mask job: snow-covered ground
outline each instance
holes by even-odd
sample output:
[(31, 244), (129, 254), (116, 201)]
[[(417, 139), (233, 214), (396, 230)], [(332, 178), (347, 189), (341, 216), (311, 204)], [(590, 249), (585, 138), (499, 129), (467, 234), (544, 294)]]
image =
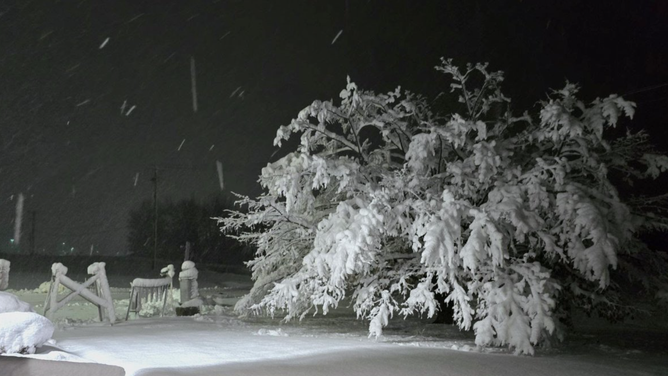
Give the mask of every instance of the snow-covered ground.
[[(214, 296), (221, 305), (204, 307), (203, 314), (193, 317), (141, 317), (119, 322), (113, 326), (95, 321), (97, 309), (92, 305), (77, 298), (53, 317), (57, 327), (53, 337), (57, 343), (43, 346), (32, 357), (49, 359), (104, 363), (123, 367), (128, 375), (409, 375), (653, 375), (668, 374), (668, 332), (665, 325), (646, 321), (614, 326), (601, 323), (597, 320), (579, 320), (580, 331), (570, 336), (564, 345), (557, 348), (540, 350), (535, 357), (515, 356), (505, 349), (476, 350), (471, 333), (463, 333), (453, 327), (433, 324), (418, 318), (392, 320), (381, 340), (367, 338), (367, 323), (355, 319), (351, 309), (343, 306), (325, 316), (307, 317), (304, 321), (284, 324), (269, 318), (237, 318), (229, 306), (250, 287), (247, 277), (228, 276), (226, 280), (218, 275), (217, 287), (202, 280), (202, 296)], [(32, 304), (41, 314), (46, 293), (37, 290), (12, 290), (19, 298)], [(112, 288), (117, 315), (124, 320), (128, 304), (129, 288)]]

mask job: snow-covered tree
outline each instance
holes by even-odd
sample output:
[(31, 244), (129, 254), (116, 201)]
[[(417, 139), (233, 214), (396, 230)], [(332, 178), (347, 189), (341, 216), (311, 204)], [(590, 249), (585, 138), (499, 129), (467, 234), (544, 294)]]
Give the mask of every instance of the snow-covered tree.
[(566, 301), (613, 316), (625, 311), (615, 276), (631, 276), (653, 294), (665, 290), (665, 276), (644, 272), (647, 265), (667, 265), (661, 253), (652, 252), (637, 239), (643, 229), (665, 229), (668, 223), (651, 197), (623, 199), (613, 181), (628, 182), (643, 178), (655, 178), (668, 168), (668, 158), (653, 151), (644, 132), (630, 133), (615, 139), (606, 139), (606, 131), (616, 126), (620, 118), (633, 116), (634, 104), (614, 95), (586, 104), (576, 98), (578, 87), (570, 83), (541, 103), (539, 115), (512, 115), (509, 100), (501, 92), (502, 72), (488, 72), (486, 64), (470, 65), (462, 71), (446, 59), (436, 69), (452, 77), (452, 91), (459, 94), (461, 113), (438, 114), (424, 97), (399, 89), (383, 95), (361, 90), (349, 79), (337, 105), (334, 101), (315, 101), (286, 126), (281, 126), (274, 141), (277, 146), (294, 135), (301, 137), (297, 149), (263, 169), (259, 180), (266, 193), (257, 198), (241, 197), (240, 202), (249, 209), (220, 219), (224, 231), (235, 231), (240, 239), (257, 247), (256, 258), (249, 263), (256, 285), (237, 305), (238, 310), (272, 314), (284, 313), (286, 320), (330, 309), (349, 296), (359, 317), (369, 320), (369, 334), (378, 337), (393, 315), (435, 314), (439, 307), (434, 294), (445, 294), (454, 308), (454, 319), (461, 329), (474, 329), (478, 346), (508, 345), (518, 353), (533, 354), (535, 346), (560, 332), (559, 318), (568, 316)]

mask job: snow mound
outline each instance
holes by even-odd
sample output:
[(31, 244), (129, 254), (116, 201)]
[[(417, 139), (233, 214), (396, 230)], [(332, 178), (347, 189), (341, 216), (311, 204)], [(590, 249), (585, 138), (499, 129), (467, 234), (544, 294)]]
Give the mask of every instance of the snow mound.
[(15, 312), (34, 312), (33, 308), (27, 303), (22, 301), (16, 296), (10, 293), (6, 292), (0, 292), (0, 313)]
[(51, 339), (54, 331), (54, 326), (52, 322), (43, 316), (33, 312), (6, 312), (0, 314), (0, 354), (9, 353), (22, 353), (33, 354), (36, 348), (40, 347), (45, 343)]

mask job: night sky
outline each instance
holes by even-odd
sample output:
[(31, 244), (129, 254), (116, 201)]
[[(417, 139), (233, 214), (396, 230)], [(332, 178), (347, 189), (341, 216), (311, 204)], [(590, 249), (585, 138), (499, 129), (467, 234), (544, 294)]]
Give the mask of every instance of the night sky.
[[(65, 244), (87, 254), (93, 244), (96, 252), (107, 254), (125, 253), (127, 212), (143, 200), (151, 199), (153, 166), (158, 166), (160, 197), (205, 199), (220, 193), (215, 163), (218, 159), (224, 163), (225, 193), (260, 194), (257, 178), (264, 164), (281, 156), (271, 144), (276, 130), (314, 100), (337, 98), (349, 75), (361, 88), (386, 92), (398, 86), (433, 97), (449, 88), (445, 77), (433, 69), (441, 56), (454, 58), (456, 63), (490, 61), (491, 69), (506, 71), (505, 94), (513, 98), (517, 110), (533, 109), (549, 88), (562, 88), (567, 79), (583, 85), (582, 98), (587, 100), (617, 92), (638, 103), (637, 118), (628, 126), (648, 129), (664, 151), (668, 149), (668, 2), (663, 1), (433, 1), (339, 0), (335, 1), (167, 0), (62, 1), (44, 0), (2, 0), (0, 10), (0, 252), (12, 239), (17, 194), (26, 195), (22, 245), (27, 250), (31, 211), (36, 211), (36, 249), (57, 252)], [(192, 110), (190, 60), (196, 61), (198, 112)]]

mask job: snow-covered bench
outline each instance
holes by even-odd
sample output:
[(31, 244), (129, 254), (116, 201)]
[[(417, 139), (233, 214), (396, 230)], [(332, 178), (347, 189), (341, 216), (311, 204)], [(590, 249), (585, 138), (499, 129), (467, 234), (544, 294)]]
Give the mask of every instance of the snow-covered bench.
[(8, 260), (0, 259), (0, 291), (5, 290), (8, 288), (9, 275), (10, 267), (10, 263)]
[(142, 305), (148, 302), (162, 302), (160, 314), (163, 317), (168, 297), (171, 292), (173, 284), (174, 268), (171, 264), (161, 270), (161, 274), (164, 278), (150, 279), (136, 278), (131, 283), (130, 299), (126, 316), (126, 320), (128, 320), (130, 312), (134, 312), (137, 316), (142, 309)]

